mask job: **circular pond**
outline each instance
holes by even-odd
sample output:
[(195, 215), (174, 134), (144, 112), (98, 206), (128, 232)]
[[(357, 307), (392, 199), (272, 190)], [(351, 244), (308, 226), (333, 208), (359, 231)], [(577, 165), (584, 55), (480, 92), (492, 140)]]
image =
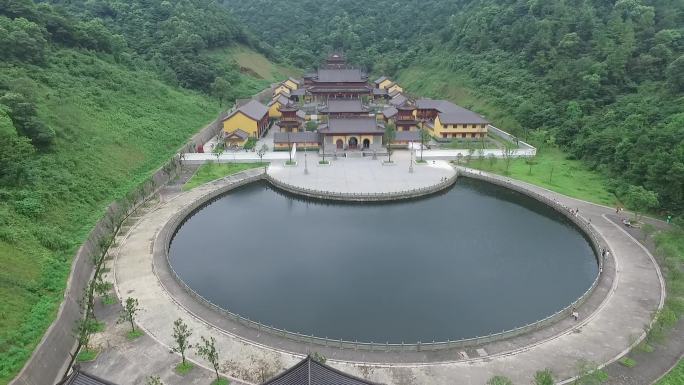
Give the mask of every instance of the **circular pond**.
[(569, 220), (549, 207), (517, 192), (476, 180), (460, 178), (454, 187), (444, 193), (419, 200), (380, 204), (347, 204), (307, 200), (277, 191), (264, 182), (241, 187), (197, 210), (176, 232), (169, 251), (169, 261), (180, 278), (201, 296), (230, 311), (264, 324), (304, 334), (338, 339), (395, 343), (469, 338), (509, 330), (544, 318), (569, 305), (590, 287), (599, 270), (589, 242)]

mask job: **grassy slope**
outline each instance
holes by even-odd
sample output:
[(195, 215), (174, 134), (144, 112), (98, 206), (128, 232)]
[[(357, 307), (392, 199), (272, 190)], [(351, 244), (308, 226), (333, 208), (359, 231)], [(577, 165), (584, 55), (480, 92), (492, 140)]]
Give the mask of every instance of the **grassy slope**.
[(237, 163), (217, 164), (212, 162), (212, 163), (205, 164), (199, 167), (195, 174), (183, 185), (182, 189), (186, 191), (211, 181), (215, 180), (249, 169), (260, 167), (264, 167), (267, 163)]
[(262, 84), (268, 85), (273, 82), (281, 81), (290, 76), (296, 77), (301, 75), (301, 71), (293, 68), (273, 63), (261, 54), (241, 45), (237, 45), (226, 50), (214, 51), (210, 53), (212, 57), (224, 60), (234, 60), (241, 68), (242, 72), (260, 80)]
[[(579, 161), (566, 159), (564, 154), (560, 150), (553, 148), (540, 150), (535, 160), (537, 164), (533, 165), (531, 175), (529, 166), (524, 159), (515, 159), (511, 161), (508, 176), (515, 179), (521, 180), (570, 196), (580, 199), (612, 207), (617, 203), (614, 195), (607, 191), (605, 178), (595, 172), (589, 170)], [(496, 160), (493, 164), (487, 159), (483, 160), (475, 159), (468, 166), (499, 174), (505, 174), (505, 160)]]
[[(131, 69), (75, 51), (61, 50), (51, 57), (49, 68), (1, 68), (0, 74), (36, 100), (40, 117), (57, 131), (58, 137), (54, 149), (37, 157), (37, 164), (33, 169), (37, 181), (31, 188), (21, 192), (9, 190), (9, 194), (24, 194), (39, 200), (42, 206), (41, 214), (32, 218), (18, 214), (12, 205), (0, 199), (0, 261), (4, 262), (0, 276), (0, 384), (7, 383), (21, 368), (56, 314), (69, 272), (69, 263), (78, 247), (110, 202), (124, 195), (143, 180), (162, 164), (194, 133), (217, 115), (216, 102), (196, 93), (169, 86), (161, 82), (151, 73)], [(261, 89), (262, 82), (244, 78), (238, 85), (245, 97)]]

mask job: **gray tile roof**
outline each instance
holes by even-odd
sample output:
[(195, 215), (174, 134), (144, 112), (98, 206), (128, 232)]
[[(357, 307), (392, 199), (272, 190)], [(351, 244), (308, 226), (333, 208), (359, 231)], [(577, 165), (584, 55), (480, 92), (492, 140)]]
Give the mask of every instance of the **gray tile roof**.
[(58, 384), (61, 385), (116, 385), (113, 383), (105, 380), (90, 374), (83, 372), (76, 368), (65, 381)]
[(479, 124), (485, 124), (489, 123), (488, 121), (478, 114), (472, 111), (445, 100), (423, 99), (418, 99), (415, 106), (419, 109), (433, 109), (439, 111), (440, 122), (448, 124), (464, 123)]
[(330, 99), (327, 105), (328, 106), (321, 110), (330, 113), (356, 112), (364, 112), (367, 110), (363, 107), (361, 99)]
[(386, 89), (374, 88), (373, 90), (373, 94), (376, 95), (386, 95), (388, 94)]
[(360, 69), (318, 69), (317, 82), (330, 82), (334, 83), (343, 82), (362, 82), (366, 81)]
[(238, 112), (241, 112), (251, 118), (258, 121), (264, 117), (268, 112), (268, 108), (262, 104), (255, 100), (250, 100), (250, 101), (242, 105), (235, 110), (231, 113), (225, 118), (222, 120), (225, 120), (233, 116)]
[(390, 100), (390, 104), (394, 106), (400, 106), (406, 103), (408, 100), (404, 95), (400, 94)]
[(365, 117), (361, 118), (330, 118), (327, 124), (322, 126), (319, 131), (323, 133), (334, 134), (334, 133), (345, 134), (361, 134), (366, 133), (371, 134), (384, 133), (383, 129), (379, 126), (375, 117)]
[[(317, 132), (307, 131), (302, 132), (295, 132), (291, 133), (279, 132), (274, 133), (274, 143), (302, 143), (306, 142), (308, 143), (315, 142), (319, 142), (319, 135)], [(289, 134), (289, 140), (287, 139)]]
[(398, 112), (397, 108), (393, 107), (388, 107), (383, 110), (383, 114), (385, 118), (390, 118), (396, 115)]
[(395, 141), (411, 141), (416, 142), (420, 141), (420, 132), (418, 131), (396, 131), (395, 134)]
[(385, 76), (381, 76), (381, 77), (375, 80), (374, 82), (377, 86), (378, 85), (384, 81), (389, 79)]
[(249, 134), (243, 130), (241, 129), (237, 129), (229, 133), (224, 133), (224, 138), (227, 138), (232, 136), (236, 136), (243, 140), (247, 139), (249, 136)]
[(319, 363), (308, 356), (307, 358), (279, 375), (263, 383), (262, 385), (379, 385), (361, 378), (350, 375), (324, 364)]
[(281, 94), (280, 94), (269, 103), (269, 107), (277, 102), (278, 102), (282, 105), (280, 106), (285, 106), (291, 101), (287, 97)]

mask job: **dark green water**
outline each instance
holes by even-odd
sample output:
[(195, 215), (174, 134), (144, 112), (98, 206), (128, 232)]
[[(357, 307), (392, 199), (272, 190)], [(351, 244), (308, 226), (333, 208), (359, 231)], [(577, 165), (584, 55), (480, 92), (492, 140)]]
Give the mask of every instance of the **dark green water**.
[(171, 245), (169, 261), (186, 283), (205, 298), (235, 313), (286, 330), (339, 339), (381, 342), (411, 342), (468, 338), (515, 328), (548, 316), (570, 304), (589, 288), (599, 271), (589, 243), (569, 221), (553, 210), (521, 194), (483, 182), (462, 178), (448, 192), (420, 200), (388, 204), (332, 204), (292, 197), (274, 190), (265, 183), (254, 184), (238, 189), (201, 209), (180, 228)]

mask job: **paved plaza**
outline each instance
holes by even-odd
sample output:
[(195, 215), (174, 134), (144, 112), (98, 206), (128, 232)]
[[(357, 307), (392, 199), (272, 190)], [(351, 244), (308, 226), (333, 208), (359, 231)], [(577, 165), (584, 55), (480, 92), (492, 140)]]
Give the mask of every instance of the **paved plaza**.
[[(340, 351), (334, 348), (312, 346), (311, 350), (322, 351), (331, 365), (352, 374), (387, 384), (483, 384), (493, 375), (503, 374), (520, 384), (529, 383), (535, 371), (549, 367), (560, 380), (575, 377), (578, 360), (587, 360), (602, 364), (612, 362), (626, 353), (642, 336), (654, 313), (661, 307), (664, 296), (662, 277), (650, 253), (618, 225), (606, 218), (615, 210), (566, 197), (526, 183), (511, 181), (518, 185), (556, 200), (569, 207), (579, 208), (580, 212), (605, 239), (615, 259), (606, 265), (606, 286), (595, 290), (593, 307), (580, 308), (580, 321), (564, 320), (542, 332), (541, 338), (519, 338), (484, 347), (483, 356), (452, 351), (432, 355), (428, 352), (415, 352), (418, 356), (397, 357), (397, 353)], [(287, 342), (254, 330), (250, 334), (199, 302), (187, 293), (176, 288), (153, 253), (155, 239), (164, 225), (179, 212), (207, 194), (263, 172), (255, 169), (182, 193), (166, 197), (158, 206), (146, 213), (120, 238), (114, 264), (115, 286), (120, 299), (129, 296), (137, 297), (143, 310), (137, 321), (147, 335), (140, 349), (127, 342), (126, 363), (136, 369), (126, 369), (108, 353), (109, 360), (99, 359), (85, 367), (94, 373), (120, 384), (143, 382), (143, 373), (150, 374), (145, 368), (167, 368), (159, 373), (166, 384), (186, 384), (183, 378), (173, 373), (172, 367), (180, 358), (172, 354), (148, 354), (150, 344), (159, 344), (163, 349), (173, 345), (172, 326), (174, 319), (181, 318), (194, 330), (193, 341), (201, 335), (215, 337), (221, 354), (223, 373), (246, 383), (261, 382), (252, 373), (280, 371), (296, 363), (306, 352), (299, 351)], [(339, 167), (340, 175), (366, 175), (357, 185), (372, 184), (398, 186), (401, 182), (378, 179), (355, 168), (367, 167), (375, 161), (368, 159), (345, 159), (342, 166), (337, 164), (325, 169), (329, 171)], [(404, 180), (420, 174), (422, 166), (417, 166), (413, 176), (398, 161), (395, 176)], [(292, 178), (305, 178), (294, 174), (303, 169), (280, 169), (284, 173), (292, 173)], [(428, 169), (439, 179), (440, 166), (436, 163)], [(188, 357), (201, 366), (205, 363), (192, 351)], [(353, 185), (350, 178), (338, 188)], [(249, 295), (249, 287), (243, 292), (236, 295)], [(130, 378), (131, 373), (138, 375), (135, 379)]]
[(396, 151), (392, 156), (392, 165), (386, 165), (387, 156), (378, 156), (375, 160), (371, 157), (357, 158), (347, 158), (339, 157), (334, 161), (331, 156), (326, 158), (330, 165), (319, 165), (320, 157), (314, 153), (306, 153), (306, 173), (305, 169), (305, 154), (300, 151), (297, 155), (297, 166), (289, 166), (282, 162), (272, 162), (268, 169), (268, 175), (280, 182), (302, 188), (338, 193), (357, 194), (396, 193), (433, 186), (455, 175), (455, 171), (448, 162), (443, 160), (431, 161), (421, 164), (413, 164), (413, 173), (409, 170), (411, 157), (409, 151)]

